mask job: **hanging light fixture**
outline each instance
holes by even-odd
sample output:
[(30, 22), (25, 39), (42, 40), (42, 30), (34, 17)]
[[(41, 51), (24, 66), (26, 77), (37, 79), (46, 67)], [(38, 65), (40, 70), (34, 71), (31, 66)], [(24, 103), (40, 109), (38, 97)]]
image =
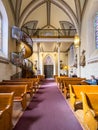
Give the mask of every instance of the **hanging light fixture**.
[(79, 47), (80, 43), (80, 39), (78, 34), (76, 34), (74, 38), (74, 45), (77, 49)]

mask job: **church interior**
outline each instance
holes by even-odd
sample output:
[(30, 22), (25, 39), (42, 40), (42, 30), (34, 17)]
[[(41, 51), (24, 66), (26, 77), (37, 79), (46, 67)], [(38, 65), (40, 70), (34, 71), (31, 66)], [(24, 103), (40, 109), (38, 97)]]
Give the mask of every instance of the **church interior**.
[(98, 0), (30, 0), (0, 0), (0, 67), (0, 109), (0, 129), (3, 130), (98, 130), (98, 92), (98, 68), (97, 70), (98, 62)]

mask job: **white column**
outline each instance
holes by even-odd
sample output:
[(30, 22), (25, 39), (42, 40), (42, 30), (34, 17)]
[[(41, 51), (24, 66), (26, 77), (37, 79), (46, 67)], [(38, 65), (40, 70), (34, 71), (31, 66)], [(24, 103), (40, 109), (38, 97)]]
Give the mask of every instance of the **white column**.
[(58, 76), (60, 76), (60, 44), (62, 43), (58, 43)]
[(40, 64), (39, 57), (40, 47), (40, 43), (37, 43), (37, 53), (38, 57), (37, 68), (37, 74), (39, 74), (40, 70)]
[(54, 52), (54, 60), (55, 58), (54, 65), (54, 73), (52, 74), (56, 75), (57, 74), (56, 67), (57, 63), (56, 65), (57, 53), (58, 52)]
[(80, 47), (76, 48), (77, 50), (77, 73), (78, 77), (81, 77), (81, 73), (80, 60)]

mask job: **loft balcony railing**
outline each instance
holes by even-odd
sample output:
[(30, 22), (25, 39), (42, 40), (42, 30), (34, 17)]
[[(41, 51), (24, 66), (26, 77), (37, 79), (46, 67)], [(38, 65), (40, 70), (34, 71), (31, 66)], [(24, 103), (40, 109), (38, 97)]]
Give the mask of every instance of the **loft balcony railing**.
[(35, 37), (59, 37), (57, 38), (64, 37), (74, 37), (76, 33), (76, 29), (34, 29), (26, 28), (22, 28), (22, 30), (28, 34), (30, 35), (28, 36)]
[(15, 26), (13, 26), (12, 29), (12, 38), (17, 40), (18, 42), (22, 41), (23, 42), (31, 47), (32, 47), (32, 44), (33, 42), (31, 38), (28, 34), (28, 33), (23, 31), (19, 28)]

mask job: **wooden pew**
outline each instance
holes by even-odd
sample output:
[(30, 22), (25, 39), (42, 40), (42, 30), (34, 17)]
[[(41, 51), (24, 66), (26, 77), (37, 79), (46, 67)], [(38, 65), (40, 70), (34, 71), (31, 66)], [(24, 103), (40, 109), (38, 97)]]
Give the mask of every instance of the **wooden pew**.
[(69, 77), (65, 75), (66, 76), (56, 76), (55, 79), (58, 86), (61, 87), (64, 79), (69, 78)]
[(84, 122), (90, 130), (97, 130), (98, 128), (98, 93), (87, 93), (81, 92), (82, 99), (83, 105), (83, 112)]
[(37, 78), (39, 78), (39, 81), (43, 81), (45, 79), (45, 75), (38, 75)]
[(76, 110), (75, 108), (76, 102), (81, 102), (82, 101), (81, 94), (80, 95), (81, 91), (82, 91), (86, 93), (92, 93), (90, 92), (94, 93), (98, 92), (98, 85), (69, 85), (70, 93), (70, 103), (73, 109)]
[(31, 82), (33, 87), (32, 88), (36, 91), (37, 88), (39, 88), (40, 80), (39, 78), (19, 78), (21, 79), (8, 80), (2, 80), (2, 82)]
[(12, 115), (13, 101), (13, 97), (14, 93), (13, 92), (11, 93), (0, 93), (0, 130), (12, 130)]
[(34, 91), (36, 91), (34, 87), (33, 87), (33, 83), (31, 82), (29, 82), (25, 81), (27, 82), (21, 81), (17, 82), (19, 81), (9, 81), (11, 80), (7, 81), (0, 82), (0, 85), (27, 85), (27, 93), (29, 93), (32, 98), (33, 92), (33, 88), (34, 89)]
[(0, 93), (9, 93), (14, 92), (14, 97), (13, 101), (17, 102), (21, 102), (21, 104), (24, 111), (27, 105), (25, 104), (27, 103), (26, 99), (27, 85), (0, 85)]
[[(24, 78), (14, 79), (10, 81), (25, 81), (23, 82), (28, 81), (28, 82), (31, 81), (33, 82), (33, 86), (34, 84), (39, 85), (40, 81), (40, 78), (36, 77), (38, 78)], [(4, 80), (2, 81), (6, 81), (8, 80)]]
[[(81, 81), (85, 80), (85, 78), (75, 77), (67, 77), (69, 78), (64, 78), (62, 81), (62, 91), (65, 93), (66, 97), (69, 97), (69, 84), (74, 85), (80, 85), (81, 83)], [(64, 89), (64, 90), (63, 91), (63, 89)]]

